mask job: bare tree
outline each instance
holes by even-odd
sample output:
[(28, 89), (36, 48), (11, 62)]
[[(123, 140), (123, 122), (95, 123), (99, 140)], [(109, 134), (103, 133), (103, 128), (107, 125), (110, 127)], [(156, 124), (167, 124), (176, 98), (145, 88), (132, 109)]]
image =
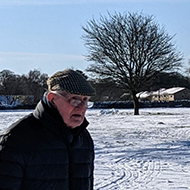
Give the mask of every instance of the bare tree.
[(41, 72), (37, 70), (33, 69), (35, 70), (28, 71), (30, 72), (26, 75), (22, 75), (21, 80), (22, 80), (21, 84), (23, 88), (23, 92), (26, 94), (35, 96), (34, 97), (34, 103), (37, 103), (41, 98), (44, 92), (47, 88), (46, 83), (46, 79), (47, 81), (48, 75), (46, 74), (41, 74)]
[(86, 70), (97, 75), (95, 76), (100, 78), (111, 77), (119, 85), (123, 88), (130, 90), (134, 104), (134, 114), (139, 115), (139, 102), (136, 95), (145, 84), (156, 74), (163, 71), (169, 71), (180, 66), (182, 58), (181, 53), (176, 51), (175, 44), (171, 42), (173, 38), (166, 33), (165, 29), (160, 27), (154, 20), (153, 16), (147, 16), (142, 14), (134, 13), (121, 14), (119, 13), (112, 15), (108, 12), (108, 18), (101, 16), (99, 22), (93, 19), (87, 23), (86, 27), (82, 27), (85, 33), (83, 37), (85, 44), (88, 49), (87, 59), (94, 62)]
[(188, 59), (188, 64), (187, 62), (188, 67), (186, 68), (185, 72), (190, 79), (190, 59)]
[(4, 70), (0, 72), (0, 94), (7, 95), (14, 95), (18, 93), (18, 84), (19, 76), (14, 73), (14, 72), (8, 70)]

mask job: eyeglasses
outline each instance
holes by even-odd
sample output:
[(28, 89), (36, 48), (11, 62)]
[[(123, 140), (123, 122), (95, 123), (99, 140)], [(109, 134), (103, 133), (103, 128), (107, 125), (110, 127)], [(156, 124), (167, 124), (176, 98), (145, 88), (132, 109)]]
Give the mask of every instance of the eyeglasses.
[(55, 94), (64, 98), (70, 105), (74, 107), (83, 106), (88, 107), (88, 102), (90, 97), (86, 96), (81, 100), (80, 98), (76, 96), (71, 96), (73, 97), (68, 98), (64, 95), (60, 93), (57, 91), (51, 91), (51, 93)]

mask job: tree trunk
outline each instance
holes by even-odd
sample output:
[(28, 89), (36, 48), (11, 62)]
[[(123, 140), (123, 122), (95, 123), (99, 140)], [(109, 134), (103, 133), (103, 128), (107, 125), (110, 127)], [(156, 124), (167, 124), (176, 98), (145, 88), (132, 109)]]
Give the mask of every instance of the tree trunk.
[(136, 94), (133, 94), (133, 99), (134, 111), (134, 115), (139, 115), (139, 101), (137, 97), (136, 98)]

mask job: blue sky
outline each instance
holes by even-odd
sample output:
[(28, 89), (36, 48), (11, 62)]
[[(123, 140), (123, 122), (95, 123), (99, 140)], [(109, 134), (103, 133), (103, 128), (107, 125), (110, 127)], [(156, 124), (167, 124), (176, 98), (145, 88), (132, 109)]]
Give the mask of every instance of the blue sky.
[(177, 49), (184, 54), (184, 62), (186, 65), (190, 57), (190, 0), (5, 0), (0, 0), (0, 71), (7, 69), (12, 71), (17, 74), (26, 74), (31, 70), (37, 69), (44, 73), (50, 75), (59, 70), (70, 68), (79, 69), (84, 71), (90, 63), (86, 61), (85, 55), (87, 50), (81, 37), (84, 33), (82, 29), (91, 18), (99, 19), (101, 14), (107, 16), (107, 12), (118, 12), (122, 13), (127, 12), (142, 12), (145, 14), (153, 15), (160, 26), (164, 26), (166, 30), (171, 36), (175, 35), (174, 39), (173, 39), (177, 46)]

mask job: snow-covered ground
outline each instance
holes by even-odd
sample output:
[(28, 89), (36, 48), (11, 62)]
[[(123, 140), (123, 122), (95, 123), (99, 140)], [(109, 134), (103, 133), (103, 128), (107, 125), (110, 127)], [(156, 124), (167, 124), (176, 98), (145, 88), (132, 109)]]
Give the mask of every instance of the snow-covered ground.
[[(135, 190), (177, 190), (175, 189), (183, 190), (190, 189), (190, 108), (162, 108), (152, 109), (140, 109), (140, 116), (133, 116), (133, 109), (107, 110), (94, 110), (92, 109), (87, 111), (87, 118), (90, 123), (88, 128), (94, 140), (96, 157), (95, 160), (95, 190)], [(26, 111), (0, 111), (0, 133), (9, 125), (25, 115), (31, 112), (31, 110)]]

